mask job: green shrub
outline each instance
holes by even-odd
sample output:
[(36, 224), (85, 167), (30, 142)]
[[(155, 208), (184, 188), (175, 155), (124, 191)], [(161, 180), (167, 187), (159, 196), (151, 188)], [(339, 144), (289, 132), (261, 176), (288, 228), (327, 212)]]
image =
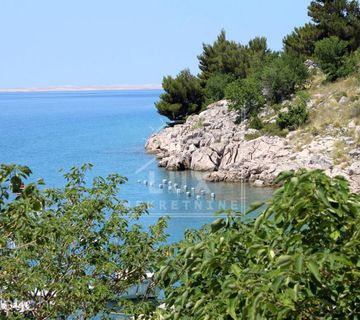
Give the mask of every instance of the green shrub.
[(287, 319), (291, 320), (304, 319), (356, 319), (360, 312), (360, 281), (359, 264), (360, 248), (359, 244), (360, 226), (360, 196), (349, 191), (348, 183), (343, 177), (329, 178), (321, 170), (309, 171), (304, 170), (297, 173), (285, 172), (274, 182), (284, 185), (265, 203), (255, 203), (247, 212), (247, 217), (258, 217), (251, 220), (245, 220), (241, 213), (228, 213), (226, 217), (221, 217), (208, 226), (199, 231), (188, 232), (184, 240), (170, 247), (172, 254), (164, 263), (158, 275), (164, 287), (166, 309), (161, 311), (166, 319)]
[(155, 105), (159, 113), (174, 121), (186, 119), (185, 118), (189, 115), (200, 111), (204, 100), (203, 90), (200, 84), (199, 79), (191, 74), (188, 69), (181, 71), (174, 79), (170, 76), (164, 77), (162, 86), (165, 91), (160, 97), (160, 101), (156, 102)]
[(288, 53), (284, 53), (267, 66), (263, 70), (262, 78), (265, 95), (268, 101), (275, 103), (278, 103), (287, 98), (303, 85), (309, 74), (301, 58), (295, 55)]
[(275, 123), (264, 123), (261, 132), (263, 135), (272, 136), (286, 137), (289, 132), (288, 129), (282, 129)]
[(227, 86), (225, 90), (225, 94), (226, 98), (230, 101), (230, 107), (231, 109), (239, 111), (242, 115), (246, 116), (249, 114), (255, 114), (263, 107), (265, 103), (265, 99), (261, 92), (261, 83), (257, 79), (253, 78), (246, 78), (231, 83)]
[(332, 81), (343, 75), (343, 67), (345, 63), (346, 57), (348, 53), (347, 46), (348, 48), (348, 42), (339, 39), (338, 37), (332, 36), (333, 37), (326, 38), (316, 42), (315, 47), (315, 57), (321, 68), (327, 76), (328, 80)]
[(352, 63), (351, 59), (347, 58), (348, 52), (348, 42), (339, 39), (338, 37), (332, 36), (333, 37), (326, 38), (316, 42), (315, 47), (315, 57), (321, 68), (326, 75), (329, 81), (333, 81), (340, 77), (348, 75), (353, 69)]
[[(85, 165), (80, 168), (73, 168), (65, 175), (64, 188), (50, 188), (40, 181), (36, 183), (34, 178), (29, 178), (31, 171), (28, 167), (12, 165), (0, 165), (0, 255), (1, 319), (103, 319), (116, 308), (121, 309), (123, 313), (136, 312), (141, 314), (153, 307), (150, 303), (142, 304), (126, 303), (126, 299), (118, 299), (128, 288), (143, 281), (145, 272), (155, 271), (157, 259), (162, 259), (162, 253), (156, 250), (165, 239), (166, 220), (162, 218), (147, 228), (143, 228), (138, 224), (141, 215), (146, 214), (149, 204), (139, 204), (132, 209), (124, 200), (119, 199), (119, 188), (127, 179), (116, 174), (90, 179), (85, 173), (92, 165)], [(27, 307), (25, 312), (15, 308), (3, 309), (4, 303), (9, 302), (9, 306), (14, 305), (15, 300)], [(113, 305), (110, 301), (117, 301)], [(22, 191), (21, 184), (25, 185)]]
[(288, 107), (288, 112), (279, 112), (276, 122), (277, 126), (281, 129), (295, 130), (308, 121), (309, 115), (306, 105), (307, 104), (302, 101)]
[(206, 81), (205, 90), (204, 88), (205, 98), (205, 106), (209, 105), (211, 103), (221, 100), (225, 97), (225, 89), (227, 85), (235, 80), (234, 76), (227, 74), (214, 74)]
[(259, 132), (254, 132), (256, 133), (248, 133), (244, 135), (245, 142), (246, 141), (250, 141), (258, 138), (263, 135)]
[(262, 121), (258, 116), (256, 113), (255, 115), (251, 116), (249, 123), (249, 127), (253, 129), (259, 130), (263, 128), (263, 126), (264, 126)]

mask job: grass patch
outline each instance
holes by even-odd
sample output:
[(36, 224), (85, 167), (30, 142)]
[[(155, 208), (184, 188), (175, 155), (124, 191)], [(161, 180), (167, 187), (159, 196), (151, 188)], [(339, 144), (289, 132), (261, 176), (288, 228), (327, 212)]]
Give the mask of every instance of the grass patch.
[(335, 140), (334, 146), (332, 151), (332, 155), (333, 161), (335, 165), (339, 165), (343, 163), (345, 163), (349, 161), (349, 158), (347, 152), (347, 147), (345, 143), (341, 140), (337, 140), (336, 142)]
[(204, 126), (204, 120), (203, 118), (199, 118), (199, 120), (192, 126), (192, 130), (199, 129), (203, 128)]
[(244, 137), (245, 141), (249, 141), (254, 140), (262, 136), (263, 135), (259, 132), (255, 132), (257, 133), (249, 133), (244, 135)]

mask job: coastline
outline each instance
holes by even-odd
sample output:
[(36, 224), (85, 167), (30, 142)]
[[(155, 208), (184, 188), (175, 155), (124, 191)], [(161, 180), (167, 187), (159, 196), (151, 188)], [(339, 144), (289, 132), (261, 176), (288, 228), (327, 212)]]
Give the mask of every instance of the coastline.
[[(152, 135), (147, 141), (145, 147), (146, 151), (156, 156), (159, 166), (171, 171), (179, 171), (186, 170), (201, 171), (206, 174), (204, 179), (210, 182), (247, 182), (257, 187), (271, 187), (277, 176), (284, 171), (304, 169), (319, 169), (324, 171), (328, 176), (333, 177), (340, 175), (347, 179), (353, 191), (360, 192), (360, 151), (355, 141), (346, 136), (341, 137), (341, 141), (348, 146), (350, 151), (346, 156), (350, 159), (346, 165), (336, 163), (332, 156), (339, 138), (328, 135), (314, 137), (312, 141), (303, 144), (301, 148), (297, 147), (293, 137), (300, 132), (290, 132), (287, 137), (269, 136), (260, 136), (254, 139), (246, 138), (258, 131), (248, 128), (246, 120), (242, 124), (236, 125), (237, 113), (229, 110), (227, 101), (223, 100), (210, 105), (198, 115), (190, 115), (184, 124), (180, 124), (173, 127), (167, 127)], [(351, 122), (350, 126), (355, 133), (360, 135), (360, 127)]]
[(22, 88), (0, 88), (0, 93), (28, 93), (35, 92), (33, 93), (40, 92), (80, 92), (85, 91), (83, 92), (92, 91), (126, 91), (149, 90), (161, 90), (162, 86), (158, 84), (147, 84), (145, 85), (110, 85), (88, 86), (58, 86), (44, 87)]

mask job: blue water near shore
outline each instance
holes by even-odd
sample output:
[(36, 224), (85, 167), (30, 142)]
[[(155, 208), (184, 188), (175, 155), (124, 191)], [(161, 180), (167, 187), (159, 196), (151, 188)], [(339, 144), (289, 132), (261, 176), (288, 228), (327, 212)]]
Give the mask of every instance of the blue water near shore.
[[(120, 197), (128, 200), (131, 206), (141, 202), (148, 202), (152, 204), (149, 215), (141, 219), (144, 225), (149, 225), (162, 215), (170, 216), (168, 231), (170, 242), (181, 239), (184, 231), (189, 228), (198, 228), (205, 223), (211, 222), (215, 211), (225, 209), (243, 210), (252, 202), (268, 198), (272, 194), (272, 189), (259, 189), (240, 184), (212, 183), (205, 183), (200, 173), (192, 172), (170, 172), (158, 167), (155, 157), (144, 152), (144, 145), (147, 138), (165, 125), (166, 119), (155, 112), (154, 103), (162, 92), (155, 90), (147, 91), (116, 91), (29, 93), (0, 93), (0, 163), (16, 163), (30, 166), (34, 173), (33, 178), (44, 178), (48, 186), (59, 187), (64, 183), (60, 169), (68, 170), (71, 166), (78, 166), (84, 163), (91, 163), (95, 166), (89, 176), (106, 175), (115, 172), (127, 177), (130, 181), (121, 187)], [(165, 188), (159, 189), (159, 185), (163, 179), (196, 188), (197, 193), (203, 188), (207, 194), (197, 201), (195, 196), (187, 197), (185, 193), (179, 195)], [(144, 180), (155, 183), (153, 187), (142, 184)], [(215, 200), (210, 199), (210, 191), (217, 195)]]

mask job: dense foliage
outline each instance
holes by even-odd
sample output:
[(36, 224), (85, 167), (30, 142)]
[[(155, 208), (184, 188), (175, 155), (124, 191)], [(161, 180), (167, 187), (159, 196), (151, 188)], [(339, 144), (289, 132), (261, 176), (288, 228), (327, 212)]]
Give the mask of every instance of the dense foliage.
[(226, 97), (230, 102), (230, 108), (239, 111), (241, 115), (244, 115), (244, 117), (248, 114), (255, 114), (263, 107), (265, 103), (265, 99), (262, 94), (261, 89), (262, 91), (261, 83), (257, 79), (253, 78), (247, 78), (233, 82), (227, 86), (225, 93)]
[(338, 37), (333, 36), (331, 37), (322, 39), (315, 44), (315, 49), (314, 53), (315, 57), (321, 68), (327, 76), (327, 79), (331, 81), (335, 80), (340, 77), (347, 76), (352, 70), (352, 66), (348, 63), (352, 61), (348, 59), (348, 47), (349, 43), (345, 41), (339, 39)]
[(301, 101), (297, 101), (293, 104), (289, 105), (288, 110), (287, 112), (279, 112), (276, 121), (276, 123), (279, 127), (281, 129), (295, 130), (307, 122), (309, 117), (309, 113), (306, 106), (306, 101), (300, 100)]
[[(166, 92), (156, 104), (158, 111), (172, 120), (180, 120), (192, 113), (198, 113), (205, 106), (213, 102), (224, 98), (226, 90), (236, 92), (235, 87), (243, 84), (239, 80), (250, 78), (255, 78), (261, 81), (261, 91), (268, 103), (278, 103), (288, 98), (304, 85), (305, 80), (309, 77), (303, 62), (308, 58), (317, 60), (321, 68), (328, 76), (328, 80), (332, 81), (349, 74), (355, 70), (355, 64), (352, 53), (360, 47), (360, 7), (357, 0), (313, 0), (308, 7), (308, 14), (312, 20), (303, 26), (295, 28), (293, 32), (284, 38), (284, 52), (273, 52), (268, 49), (266, 37), (257, 37), (251, 40), (246, 44), (241, 44), (227, 39), (225, 31), (221, 31), (216, 40), (211, 44), (203, 44), (203, 52), (198, 56), (200, 73), (197, 77), (190, 75), (189, 71), (181, 72), (175, 79), (166, 76), (163, 81), (163, 87)], [(190, 81), (189, 86), (185, 85), (184, 81)], [(234, 105), (239, 105), (235, 100)]]
[[(74, 168), (65, 176), (66, 182), (64, 189), (45, 189), (43, 182), (31, 183), (26, 181), (32, 171), (26, 167), (1, 165), (0, 170), (0, 278), (2, 308), (0, 314), (8, 319), (19, 319), (25, 317), (29, 319), (65, 319), (72, 315), (72, 319), (87, 319), (98, 314), (104, 316), (112, 310), (125, 310), (124, 305), (130, 303), (120, 298), (131, 285), (142, 282), (146, 272), (155, 271), (159, 253), (155, 248), (164, 240), (163, 231), (166, 225), (165, 219), (161, 219), (146, 232), (137, 224), (139, 217), (147, 211), (146, 204), (132, 208), (128, 207), (126, 202), (118, 199), (118, 187), (127, 180), (114, 174), (105, 178), (95, 177), (90, 187), (85, 181), (85, 171), (90, 167)], [(25, 308), (25, 313), (19, 313), (21, 305)], [(21, 191), (21, 185), (25, 181), (27, 186)], [(3, 309), (4, 303), (8, 303), (8, 310)], [(131, 307), (145, 307), (140, 303)], [(14, 302), (20, 303), (18, 307)]]
[(360, 9), (358, 1), (354, 0), (316, 0), (311, 2), (308, 8), (308, 14), (313, 21), (304, 25), (303, 27), (297, 28), (288, 36), (284, 40), (285, 49), (288, 51), (294, 51), (305, 56), (310, 57), (313, 55), (315, 47), (315, 43), (320, 40), (328, 37), (335, 36), (342, 40), (349, 42), (349, 48), (353, 51), (357, 49), (360, 45)]
[(223, 29), (218, 36), (216, 41), (211, 45), (207, 44), (203, 44), (203, 50), (202, 54), (198, 56), (199, 62), (199, 67), (201, 71), (199, 76), (201, 80), (206, 82), (213, 74), (229, 74), (237, 78), (245, 78), (246, 76), (247, 65), (246, 48), (234, 41), (230, 41), (226, 39), (226, 34)]
[[(160, 270), (159, 277), (165, 288), (166, 302), (165, 319), (356, 319), (360, 312), (360, 196), (349, 192), (348, 184), (342, 177), (330, 178), (320, 171), (285, 172), (278, 178), (277, 183), (285, 183), (266, 204), (266, 208), (260, 213), (256, 219), (244, 222), (244, 217), (239, 213), (231, 213), (199, 231), (188, 232), (185, 239), (171, 248), (173, 254)], [(262, 203), (253, 204), (248, 214), (261, 207)]]
[(157, 109), (160, 114), (165, 116), (174, 121), (186, 119), (184, 118), (189, 115), (200, 111), (203, 103), (203, 90), (198, 79), (190, 73), (188, 69), (181, 71), (174, 79), (170, 76), (163, 78), (163, 88), (166, 92), (160, 95), (160, 100), (155, 104)]
[[(2, 310), (2, 316), (12, 319), (87, 318), (97, 315), (103, 318), (112, 311), (125, 311), (155, 319), (160, 313), (167, 319), (354, 319), (360, 312), (360, 196), (350, 192), (347, 181), (343, 177), (330, 178), (319, 170), (282, 173), (275, 182), (283, 184), (266, 203), (255, 203), (245, 214), (230, 212), (198, 231), (187, 231), (184, 241), (164, 247), (159, 246), (164, 239), (165, 220), (161, 219), (145, 233), (137, 223), (138, 219), (146, 210), (145, 204), (131, 209), (117, 197), (118, 186), (126, 180), (118, 175), (111, 175), (106, 178), (95, 177), (90, 187), (85, 181), (85, 172), (89, 167), (74, 168), (65, 176), (67, 185), (62, 189), (45, 189), (42, 182), (28, 183), (24, 189), (20, 187), (32, 172), (26, 167), (1, 165), (0, 174), (0, 266), (1, 300), (8, 303), (8, 311)], [(164, 308), (158, 309), (151, 303), (144, 301), (133, 304), (123, 298), (128, 288), (142, 282), (147, 271), (157, 271), (156, 282), (164, 288), (165, 300)], [(27, 312), (21, 312), (13, 302), (25, 302)], [(247, 220), (246, 215), (256, 216)], [(262, 213), (257, 211), (264, 206)]]
[(278, 103), (287, 98), (296, 91), (297, 88), (301, 88), (308, 76), (308, 71), (301, 59), (293, 54), (288, 53), (284, 53), (267, 66), (265, 66), (262, 77), (265, 95), (268, 100), (274, 103)]
[(204, 88), (205, 100), (205, 106), (209, 105), (210, 103), (215, 102), (221, 100), (225, 97), (225, 90), (228, 85), (229, 84), (235, 80), (233, 75), (228, 74), (224, 74), (218, 73), (213, 75), (206, 81), (205, 90)]

